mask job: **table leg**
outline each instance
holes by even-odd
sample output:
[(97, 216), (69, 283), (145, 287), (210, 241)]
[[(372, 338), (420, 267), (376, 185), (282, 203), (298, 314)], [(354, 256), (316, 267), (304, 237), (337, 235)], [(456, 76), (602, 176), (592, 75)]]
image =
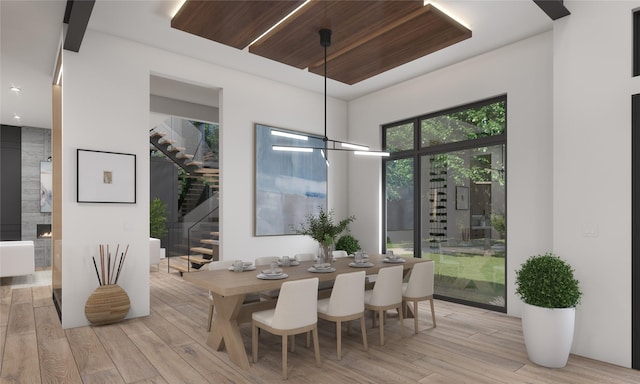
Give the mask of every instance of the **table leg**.
[(210, 334), (206, 343), (217, 350), (221, 350), (225, 346), (230, 358), (235, 364), (244, 369), (249, 369), (249, 362), (239, 328), (237, 319), (244, 300), (244, 295), (239, 295), (223, 297), (214, 293), (213, 295), (216, 314)]

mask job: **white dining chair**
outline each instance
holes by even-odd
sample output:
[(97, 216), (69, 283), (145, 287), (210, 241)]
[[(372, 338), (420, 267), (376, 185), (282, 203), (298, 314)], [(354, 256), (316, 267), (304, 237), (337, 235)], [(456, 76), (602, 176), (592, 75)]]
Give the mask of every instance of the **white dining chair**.
[(341, 361), (341, 346), (342, 322), (347, 322), (349, 325), (352, 320), (360, 319), (361, 324), (362, 340), (365, 352), (368, 350), (366, 330), (364, 315), (364, 296), (365, 272), (361, 271), (341, 274), (336, 277), (332, 292), (329, 298), (318, 300), (318, 318), (331, 321), (336, 323), (337, 355), (337, 359)]
[(263, 257), (257, 257), (254, 261), (254, 265), (257, 266), (265, 265), (269, 265), (273, 262), (277, 262), (280, 258), (277, 256), (265, 256)]
[(402, 294), (403, 272), (403, 266), (398, 265), (396, 266), (381, 268), (378, 272), (378, 276), (375, 284), (372, 290), (365, 291), (364, 301), (365, 309), (372, 311), (372, 323), (375, 328), (376, 312), (380, 320), (380, 345), (384, 345), (384, 312), (391, 309), (397, 309), (400, 320), (400, 327), (401, 335), (404, 336), (404, 332), (402, 308)]
[(402, 290), (403, 310), (406, 309), (409, 302), (413, 302), (414, 329), (414, 333), (418, 334), (418, 302), (429, 300), (430, 304), (433, 327), (436, 328), (436, 321), (435, 317), (433, 296), (434, 290), (434, 261), (416, 263), (413, 267), (408, 282), (402, 284)]
[(295, 259), (300, 262), (305, 261), (315, 261), (316, 259), (316, 254), (312, 253), (298, 253), (300, 254), (295, 254)]
[[(269, 266), (272, 262), (276, 262), (280, 259), (278, 256), (265, 256), (263, 257), (258, 257), (254, 260), (254, 264), (256, 267), (263, 266)], [(279, 289), (275, 289), (273, 290), (260, 292), (260, 297), (266, 300), (272, 300), (277, 298), (279, 294)]]
[(348, 257), (348, 253), (346, 251), (342, 250), (336, 250), (332, 252), (332, 254), (334, 259)]
[[(208, 270), (216, 270), (227, 269), (233, 265), (234, 261), (232, 260), (224, 260), (220, 261), (214, 261), (208, 264)], [(211, 332), (212, 320), (213, 320), (214, 304), (213, 296), (211, 291), (209, 291), (209, 298), (210, 302), (208, 318), (208, 323), (207, 330)], [(257, 294), (247, 294), (245, 296), (244, 303), (248, 303), (260, 301), (260, 296)]]
[(252, 355), (254, 364), (258, 359), (258, 330), (263, 329), (268, 332), (282, 337), (282, 374), (284, 380), (288, 378), (287, 355), (288, 337), (292, 336), (292, 350), (293, 352), (294, 335), (312, 331), (316, 362), (317, 366), (321, 366), (318, 338), (317, 319), (317, 302), (318, 278), (307, 279), (284, 282), (281, 287), (280, 293), (275, 308), (252, 313)]

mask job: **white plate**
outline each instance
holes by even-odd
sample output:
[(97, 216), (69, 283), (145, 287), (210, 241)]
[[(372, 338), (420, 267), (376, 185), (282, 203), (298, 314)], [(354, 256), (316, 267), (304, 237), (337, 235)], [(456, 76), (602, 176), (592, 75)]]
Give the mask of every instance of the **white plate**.
[(385, 258), (384, 257), (383, 262), (390, 263), (404, 263), (405, 261), (405, 259), (401, 258), (393, 259)]
[(316, 267), (312, 266), (307, 269), (309, 272), (316, 273), (328, 273), (335, 272), (336, 270), (336, 269), (332, 267), (328, 268), (324, 268), (318, 269)]
[[(295, 260), (290, 260), (290, 262), (289, 266), (296, 266), (300, 264), (299, 261)], [(279, 266), (284, 266), (282, 262), (283, 261), (279, 261), (277, 262)]]
[[(243, 272), (246, 271), (251, 271), (256, 269), (257, 268), (253, 265), (248, 265), (243, 266)], [(234, 267), (232, 266), (227, 269), (234, 272)]]
[(361, 263), (357, 263), (353, 262), (349, 263), (349, 266), (352, 267), (361, 268), (365, 268), (374, 266), (374, 264), (370, 262), (366, 261), (368, 262)]
[(283, 273), (276, 275), (266, 275), (262, 273), (261, 273), (257, 275), (257, 278), (267, 280), (272, 280), (283, 279), (288, 277), (288, 275)]
[(283, 273), (283, 271), (281, 268), (277, 268), (273, 270), (272, 269), (268, 269), (262, 270), (262, 274), (267, 275), (279, 275)]

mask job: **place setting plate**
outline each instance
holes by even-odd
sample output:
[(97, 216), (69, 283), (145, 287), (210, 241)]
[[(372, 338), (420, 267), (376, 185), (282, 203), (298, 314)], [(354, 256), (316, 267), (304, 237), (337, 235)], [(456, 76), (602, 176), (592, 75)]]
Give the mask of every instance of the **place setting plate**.
[(357, 262), (352, 262), (348, 264), (351, 267), (360, 268), (364, 268), (373, 267), (374, 265), (374, 264), (368, 261), (363, 261), (365, 262), (355, 263)]
[(264, 270), (259, 275), (258, 273), (257, 278), (265, 280), (275, 280), (287, 278), (288, 276), (287, 274), (283, 273), (281, 269), (270, 269), (266, 270)]
[[(252, 262), (244, 262), (243, 265), (243, 272), (250, 271), (252, 271), (256, 269), (255, 264), (254, 266)], [(230, 271), (235, 271), (235, 267), (231, 266), (227, 268)]]
[(316, 264), (306, 269), (310, 272), (315, 273), (329, 273), (334, 272), (337, 270), (329, 264)]
[(397, 256), (393, 258), (387, 257), (386, 256), (383, 260), (383, 262), (388, 263), (404, 263), (406, 260), (404, 258)]
[[(300, 265), (300, 262), (296, 260), (290, 260), (289, 265), (290, 266), (296, 266)], [(284, 266), (284, 262), (280, 260), (278, 260), (277, 263), (280, 266)]]

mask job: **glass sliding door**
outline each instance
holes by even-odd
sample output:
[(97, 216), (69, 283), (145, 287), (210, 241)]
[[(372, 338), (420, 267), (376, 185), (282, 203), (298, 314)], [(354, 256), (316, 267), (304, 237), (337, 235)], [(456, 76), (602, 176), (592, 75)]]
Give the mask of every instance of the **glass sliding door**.
[(422, 257), (435, 260), (435, 293), (449, 298), (486, 305), (503, 307), (505, 294), (505, 215), (504, 144), (431, 155), (421, 156), (421, 196), (420, 203), (421, 221)]
[(415, 235), (414, 228), (415, 217), (414, 213), (415, 209), (414, 189), (414, 174), (415, 170), (413, 158), (404, 158), (386, 162), (385, 174), (386, 183), (385, 187), (386, 195), (386, 250), (393, 250), (395, 254), (414, 257), (414, 239)]
[(506, 236), (506, 154), (507, 142), (506, 127), (507, 97), (501, 96), (383, 126), (383, 146), (391, 155), (383, 163), (386, 217), (386, 248), (400, 254), (432, 259), (435, 264), (435, 294), (439, 298), (506, 312), (505, 296)]

